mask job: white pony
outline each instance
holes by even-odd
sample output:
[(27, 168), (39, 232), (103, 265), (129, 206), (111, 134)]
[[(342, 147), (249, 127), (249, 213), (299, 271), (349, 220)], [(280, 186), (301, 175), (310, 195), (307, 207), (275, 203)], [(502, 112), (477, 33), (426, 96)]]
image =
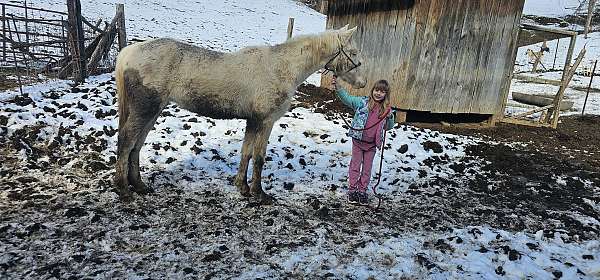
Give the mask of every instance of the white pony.
[[(357, 50), (350, 44), (350, 39), (356, 28), (350, 29), (346, 26), (338, 30), (330, 30), (319, 34), (300, 36), (275, 46), (249, 47), (233, 53), (222, 53), (168, 39), (156, 39), (134, 44), (123, 49), (118, 56), (115, 73), (118, 96), (119, 126), (115, 183), (121, 199), (131, 199), (130, 184), (135, 192), (142, 194), (151, 191), (141, 180), (139, 170), (139, 154), (146, 138), (163, 108), (170, 102), (176, 102), (180, 107), (204, 116), (219, 119), (246, 119), (246, 129), (241, 154), (241, 162), (234, 182), (242, 196), (254, 195), (265, 201), (271, 201), (271, 197), (263, 192), (261, 185), (261, 176), (267, 143), (274, 123), (288, 111), (297, 86), (318, 69), (325, 67), (353, 86), (359, 88), (366, 86), (366, 81), (360, 73), (360, 58)], [(250, 158), (254, 160), (251, 186), (246, 182)]]

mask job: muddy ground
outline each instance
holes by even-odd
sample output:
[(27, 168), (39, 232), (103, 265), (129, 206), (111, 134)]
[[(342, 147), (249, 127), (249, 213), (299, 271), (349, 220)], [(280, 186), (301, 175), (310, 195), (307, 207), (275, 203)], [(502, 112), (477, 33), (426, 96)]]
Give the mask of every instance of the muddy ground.
[[(600, 116), (571, 116), (562, 118), (557, 129), (537, 128), (506, 124), (500, 124), (495, 127), (478, 129), (471, 129), (435, 124), (411, 124), (446, 133), (478, 137), (498, 144), (480, 143), (467, 148), (468, 157), (484, 159), (489, 163), (483, 168), (486, 174), (462, 174), (464, 178), (455, 178), (451, 181), (440, 179), (420, 185), (409, 186), (409, 193), (419, 200), (430, 200), (445, 199), (449, 205), (464, 207), (470, 204), (487, 206), (483, 209), (473, 208), (475, 216), (462, 211), (437, 213), (428, 219), (428, 224), (443, 225), (442, 220), (451, 220), (460, 224), (488, 223), (501, 228), (518, 231), (536, 228), (530, 226), (541, 221), (548, 221), (547, 225), (552, 224), (551, 220), (559, 220), (551, 229), (560, 228), (583, 238), (599, 238), (600, 229), (581, 224), (575, 217), (567, 215), (555, 215), (555, 210), (574, 210), (590, 217), (600, 218), (600, 212), (588, 204), (584, 203), (584, 199), (600, 201), (600, 133)], [(316, 110), (333, 116), (349, 115), (350, 111), (338, 101), (333, 99), (333, 95), (329, 90), (309, 85), (300, 88), (307, 95), (300, 95), (298, 101), (302, 104), (315, 104)], [(454, 163), (450, 168), (462, 172), (472, 159), (467, 158), (460, 162)], [(403, 213), (423, 213), (429, 207), (427, 203), (423, 203), (423, 209), (393, 209)], [(432, 187), (436, 189), (433, 197), (419, 189)], [(434, 160), (433, 164), (446, 163), (442, 157)], [(564, 177), (566, 181), (558, 184), (557, 177)], [(415, 217), (410, 217), (407, 224), (413, 224)], [(490, 188), (490, 182), (498, 182), (494, 187)], [(465, 192), (455, 190), (467, 187)], [(594, 187), (585, 188), (586, 184)]]
[[(99, 120), (116, 118), (113, 81), (107, 81), (94, 88), (72, 88), (70, 92), (79, 92), (105, 110), (61, 100), (62, 92), (52, 90), (42, 94), (61, 110), (44, 107), (46, 116), (58, 115), (72, 120), (76, 125), (61, 127), (59, 135), (49, 142), (42, 143), (39, 139), (44, 122), (8, 133), (6, 111), (0, 115), (0, 191), (3, 195), (0, 211), (0, 275), (12, 278), (62, 278), (103, 277), (204, 278), (240, 277), (244, 272), (261, 265), (281, 278), (344, 278), (344, 275), (332, 275), (326, 266), (310, 272), (291, 272), (277, 259), (286, 259), (290, 252), (313, 246), (334, 251), (342, 263), (351, 263), (356, 255), (367, 243), (417, 232), (452, 236), (453, 229), (473, 226), (472, 236), (482, 233), (477, 227), (490, 227), (511, 232), (542, 233), (547, 237), (559, 235), (565, 243), (600, 239), (600, 225), (582, 221), (598, 219), (600, 212), (593, 205), (600, 203), (600, 181), (598, 117), (564, 118), (558, 130), (536, 129), (505, 125), (481, 130), (439, 127), (442, 132), (486, 138), (499, 144), (481, 143), (467, 147), (467, 156), (455, 160), (442, 153), (448, 148), (436, 142), (424, 141), (423, 146), (439, 154), (423, 161), (419, 174), (425, 178), (428, 170), (450, 168), (457, 173), (451, 177), (438, 177), (414, 182), (403, 191), (389, 195), (379, 211), (350, 206), (335, 193), (346, 188), (343, 183), (333, 181), (329, 190), (317, 195), (296, 195), (279, 184), (269, 192), (279, 198), (275, 204), (266, 206), (238, 195), (231, 185), (231, 178), (204, 178), (194, 183), (192, 177), (205, 172), (176, 167), (172, 170), (146, 170), (147, 180), (157, 191), (127, 204), (118, 202), (111, 182), (115, 158), (105, 156), (115, 151), (108, 141), (118, 131), (110, 126), (86, 134), (73, 131), (83, 123), (82, 114), (91, 113)], [(309, 85), (301, 87), (294, 106), (312, 108), (341, 126), (338, 113), (348, 117), (350, 112), (326, 90)], [(443, 271), (430, 256), (431, 250), (451, 255), (460, 241), (454, 237), (438, 238), (424, 240), (414, 255), (424, 274)], [(499, 240), (488, 248), (476, 248), (481, 252), (489, 250), (501, 255), (516, 254), (509, 241)], [(435, 135), (440, 133), (413, 126), (398, 125), (391, 134)], [(29, 97), (18, 96), (5, 102), (22, 106), (34, 103)], [(170, 106), (162, 115), (176, 114), (177, 110)], [(199, 156), (210, 153), (209, 148), (198, 150)], [(162, 143), (160, 149), (173, 149), (177, 147)], [(399, 183), (399, 179), (383, 183), (392, 186)], [(495, 273), (504, 274), (501, 263)], [(222, 161), (222, 157), (211, 156), (213, 160)], [(409, 170), (394, 170), (398, 175)], [(398, 155), (406, 153), (400, 146)], [(532, 243), (531, 251), (539, 250)]]

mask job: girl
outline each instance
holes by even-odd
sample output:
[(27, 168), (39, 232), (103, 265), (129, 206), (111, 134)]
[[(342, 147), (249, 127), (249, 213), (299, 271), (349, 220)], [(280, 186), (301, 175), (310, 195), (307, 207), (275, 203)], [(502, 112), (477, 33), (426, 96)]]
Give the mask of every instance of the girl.
[(349, 168), (349, 184), (348, 199), (350, 203), (355, 204), (368, 205), (367, 187), (370, 181), (372, 165), (376, 150), (375, 147), (381, 149), (383, 137), (383, 129), (388, 130), (392, 128), (395, 122), (394, 112), (391, 111), (389, 94), (390, 88), (389, 83), (385, 80), (380, 80), (375, 83), (369, 96), (362, 97), (350, 95), (344, 88), (338, 88), (335, 75), (332, 80), (332, 85), (337, 95), (345, 105), (353, 109), (355, 112), (348, 135), (352, 138), (352, 156)]

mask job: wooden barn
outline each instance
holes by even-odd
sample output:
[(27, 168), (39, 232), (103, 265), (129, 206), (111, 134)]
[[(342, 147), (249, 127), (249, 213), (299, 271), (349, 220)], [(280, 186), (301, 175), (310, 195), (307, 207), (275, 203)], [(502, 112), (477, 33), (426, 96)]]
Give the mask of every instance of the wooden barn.
[[(457, 116), (473, 116), (477, 119), (494, 121), (502, 115), (515, 59), (520, 20), (525, 0), (329, 0), (327, 8), (327, 28), (338, 28), (347, 24), (360, 27), (352, 38), (364, 56), (364, 66), (368, 72), (369, 84), (379, 79), (387, 79), (392, 85), (391, 97), (393, 106), (406, 111), (410, 121), (411, 115), (443, 120)], [(352, 94), (365, 95), (370, 90), (369, 86), (361, 90), (352, 90)]]

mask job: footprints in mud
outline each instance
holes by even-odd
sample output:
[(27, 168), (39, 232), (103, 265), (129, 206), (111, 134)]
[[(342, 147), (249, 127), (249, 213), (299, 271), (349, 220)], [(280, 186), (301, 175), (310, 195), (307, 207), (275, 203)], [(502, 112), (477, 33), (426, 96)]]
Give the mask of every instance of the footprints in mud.
[(423, 141), (422, 145), (425, 151), (430, 151), (430, 150), (437, 154), (439, 154), (443, 152), (444, 151), (442, 147), (438, 142), (430, 141), (429, 140), (424, 142)]

